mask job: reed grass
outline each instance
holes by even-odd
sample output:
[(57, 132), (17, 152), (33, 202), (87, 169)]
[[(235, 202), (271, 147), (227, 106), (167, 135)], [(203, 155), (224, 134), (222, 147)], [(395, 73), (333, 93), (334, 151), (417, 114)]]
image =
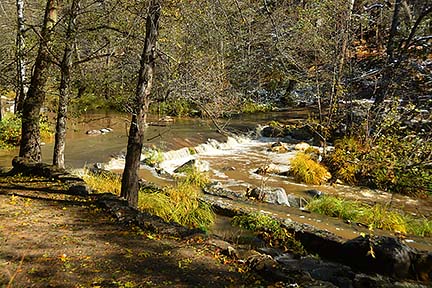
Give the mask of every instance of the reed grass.
[(363, 224), (375, 228), (403, 234), (407, 234), (419, 236), (432, 236), (432, 220), (424, 218), (417, 219), (412, 216), (391, 209), (386, 205), (377, 204), (370, 206), (356, 201), (343, 199), (338, 197), (328, 196), (324, 196), (324, 197), (312, 199), (306, 207), (310, 211), (321, 214), (342, 219), (346, 221), (350, 221)]

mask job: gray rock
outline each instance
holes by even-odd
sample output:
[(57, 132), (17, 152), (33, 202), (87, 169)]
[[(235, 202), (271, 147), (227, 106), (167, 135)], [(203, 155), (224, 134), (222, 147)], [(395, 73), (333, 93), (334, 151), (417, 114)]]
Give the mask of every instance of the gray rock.
[(250, 197), (254, 198), (260, 201), (263, 201), (268, 203), (275, 204), (290, 206), (290, 202), (289, 201), (286, 193), (284, 189), (279, 187), (275, 188), (271, 187), (259, 188), (261, 187), (257, 187), (252, 189), (247, 192), (247, 196)]

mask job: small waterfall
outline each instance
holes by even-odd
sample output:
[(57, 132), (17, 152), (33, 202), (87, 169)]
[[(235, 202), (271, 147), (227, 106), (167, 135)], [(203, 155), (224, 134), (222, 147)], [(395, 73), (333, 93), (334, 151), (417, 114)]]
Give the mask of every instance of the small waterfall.
[(194, 158), (193, 157), (189, 148), (186, 147), (182, 148), (181, 149), (168, 151), (163, 153), (163, 161), (171, 161), (179, 159), (187, 159), (187, 161), (188, 161)]

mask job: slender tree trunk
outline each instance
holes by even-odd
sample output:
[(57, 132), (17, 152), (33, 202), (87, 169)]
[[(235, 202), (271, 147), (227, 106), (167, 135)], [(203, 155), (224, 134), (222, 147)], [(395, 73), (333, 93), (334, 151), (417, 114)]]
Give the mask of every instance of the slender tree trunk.
[(17, 14), (17, 28), (16, 51), (17, 75), (17, 89), (15, 101), (15, 113), (21, 113), (26, 94), (28, 88), (26, 84), (26, 77), (25, 54), (25, 36), (24, 13), (24, 0), (16, 0)]
[(130, 127), (128, 141), (125, 167), (122, 178), (121, 196), (127, 199), (128, 203), (133, 207), (137, 207), (138, 203), (138, 197), (139, 183), (138, 172), (139, 168), (144, 136), (145, 121), (149, 100), (151, 90), (153, 82), (155, 62), (155, 53), (159, 22), (161, 6), (160, 0), (151, 0), (148, 15), (146, 21), (146, 34), (144, 48), (141, 57), (140, 66), (133, 110), (132, 121)]
[(56, 0), (47, 0), (47, 2), (41, 36), (38, 54), (35, 62), (33, 75), (32, 76), (29, 90), (26, 98), (24, 102), (22, 117), (22, 136), (19, 156), (24, 157), (37, 162), (41, 162), (40, 137), (39, 125), (40, 115), (40, 111), (45, 99), (45, 85), (48, 79), (50, 63), (50, 53), (49, 49), (51, 45), (53, 30), (54, 25), (57, 19), (57, 4)]
[(64, 158), (66, 130), (67, 112), (70, 95), (69, 87), (70, 85), (70, 78), (72, 66), (72, 61), (73, 47), (75, 40), (76, 33), (75, 28), (75, 24), (79, 9), (79, 0), (72, 0), (72, 2), (66, 34), (66, 39), (64, 53), (61, 65), (61, 78), (59, 92), (60, 93), (58, 110), (57, 115), (54, 152), (53, 159), (53, 164), (61, 168), (65, 168)]
[(374, 104), (374, 110), (378, 111), (380, 104), (383, 103), (388, 93), (389, 88), (392, 80), (394, 69), (395, 71), (395, 66), (399, 65), (398, 63), (394, 63), (394, 54), (395, 38), (397, 30), (399, 23), (399, 13), (401, 8), (402, 2), (401, 0), (394, 0), (394, 8), (392, 20), (389, 37), (387, 44), (386, 50), (387, 56), (387, 66), (384, 70), (381, 79), (381, 86), (379, 92), (376, 96)]
[(394, 39), (396, 35), (398, 24), (399, 26), (399, 13), (401, 8), (402, 2), (401, 0), (395, 0), (393, 16), (390, 31), (389, 38), (387, 44), (387, 48), (386, 50), (389, 63), (392, 63), (394, 59), (394, 51), (395, 39)]

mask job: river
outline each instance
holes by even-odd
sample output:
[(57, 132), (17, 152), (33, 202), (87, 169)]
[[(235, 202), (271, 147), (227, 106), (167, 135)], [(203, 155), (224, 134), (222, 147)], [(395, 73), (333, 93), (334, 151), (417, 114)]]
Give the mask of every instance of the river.
[[(258, 168), (271, 164), (283, 170), (289, 168), (291, 158), (295, 155), (296, 151), (280, 154), (267, 151), (269, 146), (280, 139), (259, 137), (256, 132), (260, 125), (264, 125), (272, 120), (288, 122), (307, 118), (307, 112), (303, 109), (295, 109), (288, 111), (235, 117), (225, 123), (229, 129), (236, 132), (237, 137), (227, 137), (217, 133), (211, 121), (199, 119), (177, 119), (172, 123), (156, 123), (159, 125), (146, 127), (145, 147), (154, 147), (165, 151), (161, 165), (164, 170), (171, 172), (180, 165), (192, 159), (199, 161), (210, 173), (212, 179), (219, 182), (225, 188), (240, 192), (250, 188), (263, 186), (283, 188), (287, 193), (305, 198), (307, 190), (316, 189), (328, 194), (341, 196), (371, 203), (389, 203), (412, 213), (419, 213), (427, 217), (432, 216), (432, 205), (430, 199), (413, 199), (399, 195), (393, 197), (388, 193), (363, 188), (340, 185), (323, 185), (319, 186), (296, 183), (293, 179), (281, 176), (261, 176), (253, 172)], [(67, 168), (78, 169), (93, 163), (102, 163), (108, 169), (120, 172), (124, 164), (123, 156), (127, 145), (127, 131), (130, 122), (128, 116), (117, 114), (88, 114), (69, 122), (65, 156)], [(257, 204), (255, 209), (284, 217), (288, 217), (296, 221), (313, 225), (321, 229), (327, 230), (347, 239), (357, 237), (363, 230), (334, 219), (317, 215), (305, 214), (298, 210), (278, 205)], [(143, 166), (140, 173), (143, 178), (160, 185), (170, 183), (167, 179), (158, 175), (153, 168)], [(15, 150), (0, 154), (0, 166), (7, 167), (11, 165), (11, 159), (19, 152)], [(43, 162), (52, 162), (53, 142), (42, 146)], [(112, 127), (112, 132), (100, 135), (87, 135), (85, 131)], [(420, 248), (432, 251), (432, 240), (424, 241), (418, 238), (416, 242), (421, 243)], [(157, 122), (157, 117), (150, 117), (150, 121)], [(240, 205), (251, 205), (243, 203), (236, 203)], [(195, 153), (190, 153), (192, 146)]]

